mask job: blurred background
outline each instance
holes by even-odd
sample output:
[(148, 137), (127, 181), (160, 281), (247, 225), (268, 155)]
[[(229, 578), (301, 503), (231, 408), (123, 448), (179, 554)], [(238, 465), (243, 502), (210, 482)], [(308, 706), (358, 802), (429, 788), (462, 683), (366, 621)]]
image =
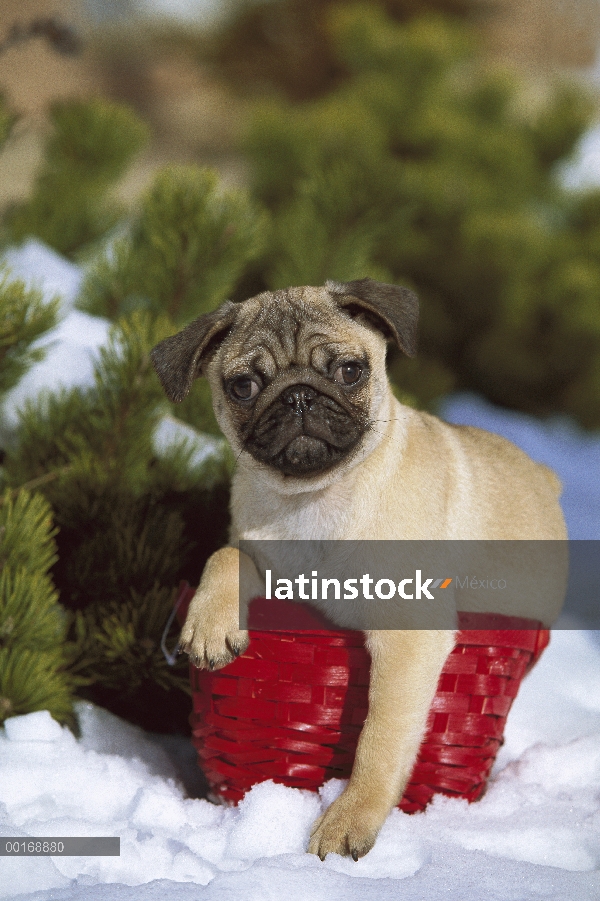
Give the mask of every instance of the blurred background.
[[(303, 3), (274, 0), (264, 3), (240, 0), (4, 0), (0, 17), (2, 38), (16, 25), (25, 26), (38, 19), (50, 17), (72, 29), (81, 41), (77, 54), (63, 56), (42, 38), (8, 48), (0, 57), (0, 87), (20, 119), (9, 147), (4, 149), (0, 177), (0, 203), (27, 196), (39, 161), (49, 105), (60, 98), (102, 96), (128, 103), (152, 125), (151, 141), (143, 157), (135, 162), (119, 189), (132, 198), (148, 183), (153, 170), (165, 161), (201, 161), (216, 166), (228, 182), (245, 184), (248, 172), (236, 145), (250, 96), (270, 91), (284, 91), (292, 100), (301, 101), (329, 91), (341, 73), (325, 34), (324, 11), (334, 3), (313, 0)], [(384, 4), (397, 20), (404, 21), (435, 10), (473, 26), (481, 40), (479, 49), (485, 58), (525, 73), (536, 89), (543, 91), (545, 83), (561, 72), (582, 82), (597, 98), (600, 94), (600, 4), (595, 0), (400, 0)], [(588, 149), (588, 168), (582, 177), (600, 179), (600, 150), (593, 170)]]
[[(264, 87), (265, 81), (290, 88), (299, 100), (325, 88), (331, 59), (323, 59), (323, 36), (318, 21), (325, 2), (292, 3), (274, 0), (268, 3), (237, 3), (231, 0), (21, 0), (4, 0), (0, 19), (4, 37), (14, 24), (26, 25), (38, 18), (52, 17), (75, 30), (84, 43), (76, 57), (60, 56), (42, 40), (8, 49), (0, 59), (0, 83), (13, 108), (23, 117), (12, 156), (4, 161), (1, 184), (3, 199), (26, 194), (38, 157), (44, 117), (51, 101), (63, 97), (102, 95), (129, 102), (153, 123), (153, 142), (147, 158), (130, 177), (128, 189), (134, 192), (147, 178), (149, 169), (164, 158), (195, 156), (217, 163), (230, 178), (244, 178), (231, 156), (234, 133), (243, 110), (240, 93)], [(402, 19), (436, 8), (472, 21), (481, 35), (483, 52), (491, 58), (522, 69), (539, 79), (563, 69), (596, 88), (598, 82), (597, 57), (600, 38), (600, 5), (594, 0), (452, 0), (436, 3), (408, 0), (391, 5)], [(223, 65), (214, 66), (215, 44), (218, 58)]]

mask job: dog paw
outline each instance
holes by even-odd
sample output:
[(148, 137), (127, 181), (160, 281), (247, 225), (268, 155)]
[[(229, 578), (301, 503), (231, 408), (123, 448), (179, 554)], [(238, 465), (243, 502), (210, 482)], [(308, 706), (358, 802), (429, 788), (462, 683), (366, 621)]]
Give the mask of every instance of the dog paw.
[(379, 815), (358, 799), (349, 797), (345, 791), (313, 825), (308, 848), (308, 852), (319, 856), (323, 861), (328, 853), (336, 853), (343, 856), (350, 856), (356, 861), (370, 851), (385, 820), (385, 815)]
[(226, 621), (222, 615), (212, 615), (205, 605), (197, 603), (194, 610), (190, 605), (190, 610), (180, 637), (179, 648), (189, 656), (191, 663), (197, 667), (212, 670), (219, 669), (229, 664), (247, 649), (249, 642), (248, 631), (238, 629), (239, 624), (236, 620)]

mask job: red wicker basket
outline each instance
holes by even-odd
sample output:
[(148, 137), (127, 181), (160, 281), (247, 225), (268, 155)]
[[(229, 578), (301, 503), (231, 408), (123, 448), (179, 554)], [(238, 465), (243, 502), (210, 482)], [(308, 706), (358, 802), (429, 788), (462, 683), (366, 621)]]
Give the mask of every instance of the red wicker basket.
[[(214, 795), (236, 804), (253, 784), (269, 779), (291, 786), (315, 790), (329, 778), (349, 778), (358, 738), (368, 709), (369, 660), (362, 633), (344, 630), (334, 631), (315, 628), (309, 612), (300, 631), (250, 631), (251, 641), (248, 650), (223, 670), (211, 672), (190, 666), (194, 710), (189, 717), (200, 763)], [(459, 638), (443, 669), (428, 720), (427, 730), (415, 767), (399, 807), (406, 812), (420, 811), (439, 792), (473, 801), (481, 796), (502, 739), (506, 718), (521, 681), (548, 643), (549, 631), (530, 621), (496, 615), (461, 614)], [(184, 582), (180, 587), (178, 616), (182, 621), (194, 591)]]

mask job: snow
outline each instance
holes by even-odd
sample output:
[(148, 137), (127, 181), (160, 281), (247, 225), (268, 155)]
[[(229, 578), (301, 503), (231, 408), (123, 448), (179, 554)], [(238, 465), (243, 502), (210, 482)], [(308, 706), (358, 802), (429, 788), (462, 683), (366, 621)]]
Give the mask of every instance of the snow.
[(4, 256), (3, 260), (10, 275), (23, 281), (27, 287), (41, 291), (44, 300), (48, 302), (59, 295), (61, 304), (57, 326), (43, 335), (34, 346), (46, 348), (45, 358), (31, 369), (8, 394), (3, 404), (1, 437), (5, 437), (16, 426), (19, 410), (27, 399), (32, 399), (47, 388), (57, 389), (92, 385), (94, 360), (97, 348), (107, 342), (110, 324), (107, 320), (76, 310), (74, 306), (83, 278), (83, 269), (64, 259), (37, 240), (31, 238), (18, 248), (11, 248)]
[(84, 7), (88, 15), (98, 23), (113, 22), (123, 19), (138, 17), (153, 19), (171, 20), (191, 27), (196, 26), (205, 27), (211, 24), (226, 12), (227, 4), (223, 5), (222, 0), (109, 0), (84, 0)]
[(199, 466), (210, 456), (219, 455), (224, 447), (224, 440), (201, 434), (192, 427), (183, 423), (172, 416), (164, 415), (154, 433), (154, 446), (159, 453), (165, 453), (175, 445), (179, 445), (184, 442), (191, 448), (190, 465), (194, 467)]
[(6, 737), (9, 741), (20, 742), (26, 741), (53, 742), (61, 738), (62, 734), (61, 726), (53, 720), (48, 711), (38, 711), (25, 716), (11, 718), (5, 722)]
[[(372, 852), (357, 862), (330, 854), (324, 862), (304, 852), (312, 822), (344, 787), (337, 779), (325, 784), (319, 795), (266, 782), (255, 787), (237, 808), (218, 807), (184, 789), (195, 781), (189, 772), (189, 739), (153, 736), (88, 703), (77, 703), (78, 738), (43, 711), (9, 719), (0, 731), (0, 836), (120, 835), (120, 857), (0, 858), (0, 899), (31, 901), (247, 901), (274, 899), (324, 901), (396, 901), (541, 901), (597, 901), (600, 897), (600, 642), (593, 632), (569, 630), (553, 632), (551, 644), (523, 684), (507, 721), (506, 739), (496, 761), (487, 793), (477, 804), (437, 796), (425, 812), (410, 816), (395, 809), (390, 815)], [(452, 422), (468, 422), (501, 432), (557, 471), (564, 483), (564, 507), (571, 538), (600, 538), (600, 438), (580, 432), (572, 423), (558, 419), (543, 423), (493, 407), (470, 395), (448, 398), (441, 413)], [(35, 281), (48, 296), (58, 291), (65, 294), (61, 324), (55, 334), (51, 360), (33, 368), (27, 396), (62, 383), (86, 384), (98, 346), (106, 340), (108, 324), (73, 309), (82, 271), (33, 241), (8, 253), (12, 271)], [(178, 421), (164, 423), (157, 442), (166, 447), (177, 433)], [(83, 355), (71, 366), (77, 347)]]
[(596, 125), (584, 133), (577, 146), (572, 159), (560, 165), (559, 172), (559, 177), (564, 187), (573, 190), (596, 188), (600, 185), (600, 126)]
[(62, 307), (65, 312), (73, 308), (83, 280), (83, 272), (81, 267), (67, 260), (46, 245), (34, 238), (30, 238), (17, 247), (9, 248), (4, 255), (4, 263), (14, 277), (23, 280), (28, 288), (40, 289), (46, 301), (60, 295)]
[(183, 899), (342, 898), (346, 901), (366, 898), (447, 899), (453, 901), (492, 899), (598, 899), (600, 887), (600, 649), (585, 632), (565, 631), (554, 633), (552, 643), (523, 685), (508, 720), (505, 739), (486, 795), (476, 804), (438, 796), (424, 813), (410, 816), (395, 809), (388, 819), (374, 849), (357, 863), (331, 854), (324, 863), (304, 852), (311, 824), (344, 786), (338, 779), (326, 784), (319, 795), (266, 782), (254, 787), (237, 809), (217, 806), (204, 799), (187, 797), (167, 756), (151, 736), (85, 701), (76, 706), (82, 736), (78, 739), (43, 712), (9, 719), (0, 735), (0, 836), (120, 835), (121, 857), (0, 859), (0, 897), (44, 901), (79, 901), (164, 898)]

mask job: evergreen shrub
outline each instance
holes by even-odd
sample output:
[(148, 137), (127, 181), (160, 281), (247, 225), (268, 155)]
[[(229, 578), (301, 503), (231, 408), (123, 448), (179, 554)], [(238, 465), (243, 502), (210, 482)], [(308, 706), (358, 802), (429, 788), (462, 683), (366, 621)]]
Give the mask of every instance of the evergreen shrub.
[(8, 717), (46, 708), (58, 721), (73, 724), (72, 705), (75, 682), (68, 670), (69, 646), (66, 640), (67, 618), (61, 605), (49, 571), (56, 558), (55, 529), (53, 525), (50, 506), (40, 495), (21, 490), (13, 494), (8, 489), (0, 497), (0, 723)]
[[(207, 557), (227, 540), (230, 458), (226, 450), (196, 463), (197, 447), (182, 439), (158, 453), (154, 435), (163, 417), (171, 411), (149, 361), (149, 350), (182, 323), (217, 305), (230, 292), (251, 261), (262, 251), (265, 220), (244, 192), (222, 189), (215, 173), (198, 167), (167, 167), (160, 171), (136, 210), (112, 233), (106, 231), (111, 217), (93, 219), (107, 210), (108, 188), (120, 173), (145, 130), (129, 110), (92, 101), (53, 109), (54, 137), (50, 139), (32, 198), (8, 214), (11, 235), (36, 234), (64, 252), (59, 236), (78, 197), (98, 227), (73, 229), (69, 247), (90, 260), (81, 301), (84, 310), (113, 319), (110, 342), (99, 351), (92, 386), (43, 392), (21, 408), (17, 428), (5, 442), (2, 479), (14, 496), (21, 486), (36, 488), (53, 517), (56, 553), (51, 571), (62, 613), (62, 649), (51, 669), (72, 690), (146, 727), (159, 730), (186, 730), (189, 686), (185, 659), (169, 668), (161, 649), (162, 633), (172, 608), (173, 591), (181, 577), (197, 583)], [(44, 306), (37, 295), (8, 279), (0, 287), (0, 387), (7, 391), (41, 353), (31, 343), (56, 320), (57, 303)], [(176, 412), (198, 430), (218, 432), (207, 392), (198, 392)], [(75, 158), (73, 183), (62, 192), (57, 187)], [(42, 209), (49, 202), (57, 234), (51, 235)], [(26, 712), (28, 702), (15, 696), (8, 709)], [(34, 610), (44, 599), (31, 589), (28, 602)], [(11, 686), (12, 657), (2, 665)], [(174, 646), (178, 629), (174, 626), (167, 640)], [(35, 674), (28, 663), (24, 670), (32, 681)], [(37, 703), (32, 682), (30, 710)], [(85, 122), (94, 140), (88, 144)]]
[(591, 120), (594, 107), (589, 96), (571, 81), (556, 81), (530, 103), (522, 78), (482, 60), (471, 32), (449, 19), (421, 17), (399, 26), (376, 4), (341, 4), (329, 10), (329, 30), (349, 77), (317, 100), (294, 104), (278, 96), (258, 100), (245, 145), (252, 162), (253, 193), (271, 213), (271, 242), (254, 286), (272, 288), (287, 284), (321, 284), (326, 278), (349, 279), (368, 274), (415, 288), (421, 299), (420, 353), (415, 360), (393, 359), (391, 372), (397, 384), (426, 406), (451, 389), (472, 389), (497, 404), (539, 415), (569, 413), (589, 428), (600, 426), (600, 277), (598, 191), (572, 193), (562, 187), (557, 174)]
[[(101, 349), (92, 386), (42, 394), (24, 405), (15, 437), (6, 451), (3, 470), (9, 485), (37, 485), (51, 506), (58, 533), (56, 539), (58, 555), (52, 571), (68, 621), (68, 672), (77, 681), (78, 695), (96, 701), (150, 729), (183, 729), (186, 723), (186, 703), (180, 692), (188, 692), (187, 663), (182, 659), (172, 668), (167, 665), (160, 645), (163, 630), (172, 608), (173, 591), (181, 577), (198, 582), (206, 558), (226, 540), (228, 461), (226, 457), (193, 465), (193, 450), (181, 442), (159, 456), (154, 447), (153, 434), (166, 405), (148, 358), (151, 347), (174, 329), (169, 319), (136, 309), (114, 324), (109, 345)], [(176, 626), (168, 638), (175, 645)]]
[[(57, 720), (73, 725), (72, 704), (76, 681), (68, 670), (69, 654), (67, 614), (60, 602), (50, 571), (56, 560), (56, 532), (50, 505), (40, 494), (32, 494), (24, 488), (12, 491), (5, 487), (0, 494), (0, 722), (11, 716), (47, 708)], [(0, 398), (18, 382), (32, 364), (41, 358), (43, 351), (32, 346), (37, 338), (55, 324), (58, 302), (44, 304), (38, 292), (26, 290), (22, 282), (12, 281), (5, 273), (0, 280)], [(6, 479), (0, 468), (0, 483)]]

